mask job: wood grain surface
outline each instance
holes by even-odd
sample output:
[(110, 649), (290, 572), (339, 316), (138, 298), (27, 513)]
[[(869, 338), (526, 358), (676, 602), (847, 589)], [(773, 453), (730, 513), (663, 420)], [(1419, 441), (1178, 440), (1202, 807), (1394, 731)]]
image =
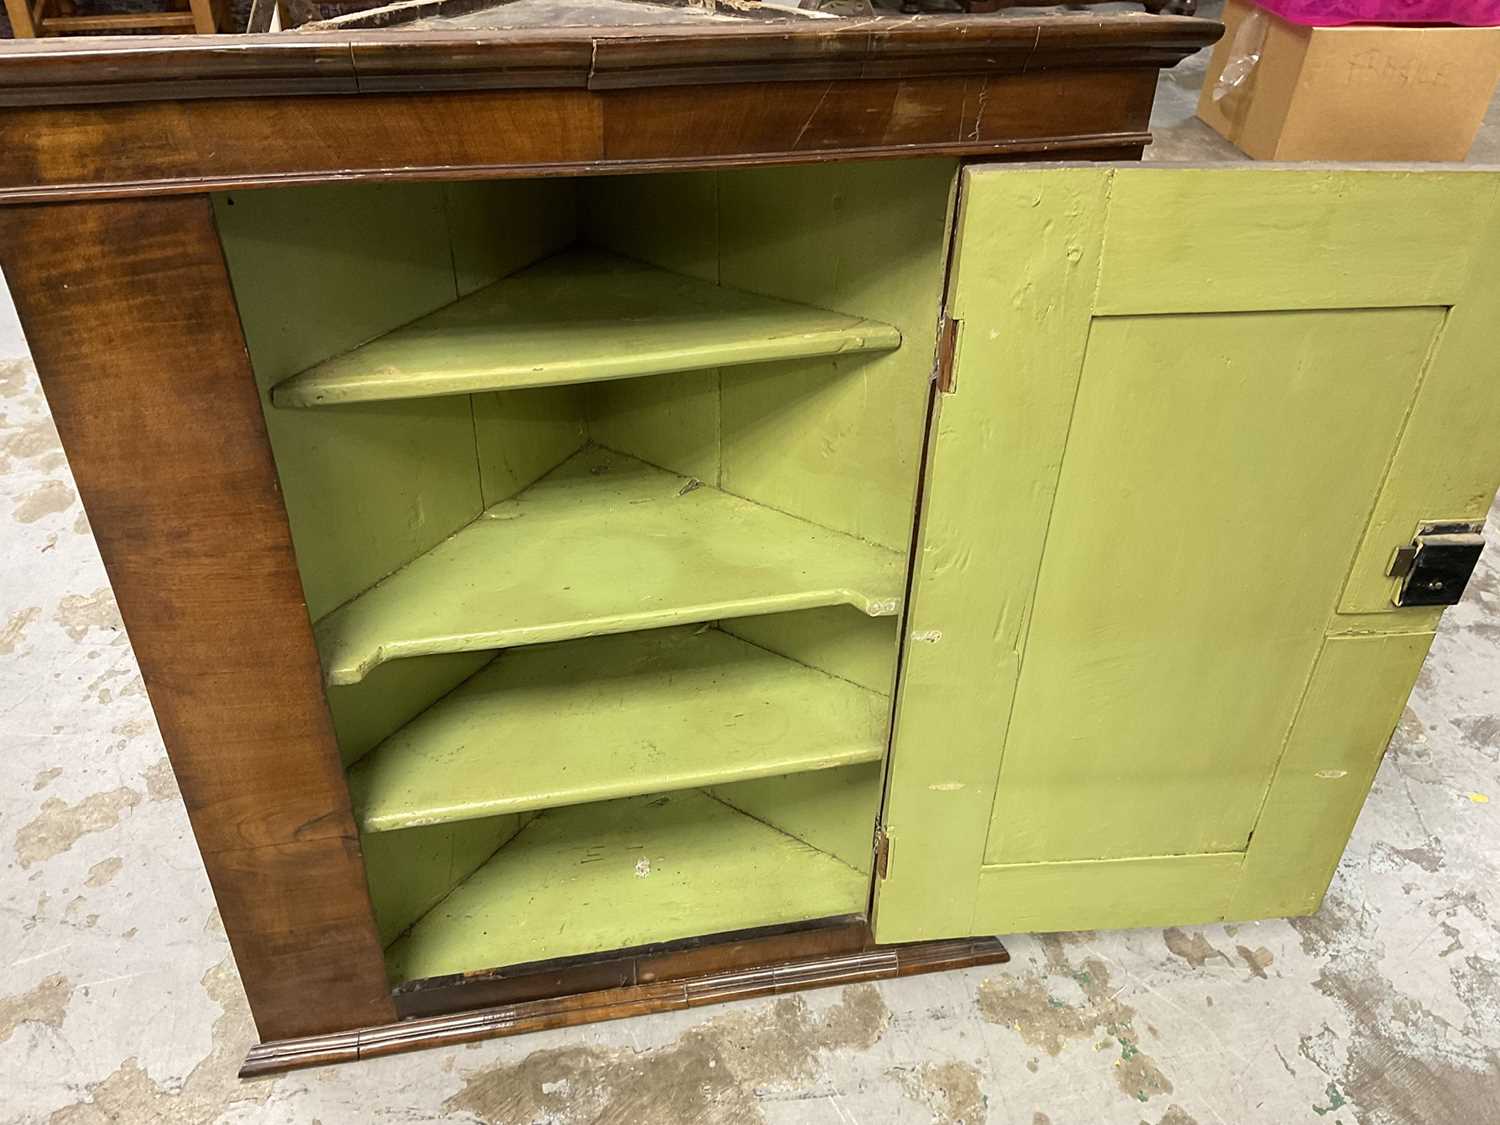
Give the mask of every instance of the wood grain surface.
[(266, 1038), (316, 1033), (389, 1019), (393, 1013), (365, 887), (364, 872), (271, 456), (208, 199), (197, 198), (0, 209), (0, 257), (161, 729), (260, 1032)]
[(1000, 80), (945, 78), (892, 82), (851, 81), (618, 91), (600, 95), (581, 90), (507, 90), (401, 96), (343, 95), (320, 98), (315, 111), (293, 99), (219, 101), (13, 109), (0, 116), (0, 145), (10, 157), (0, 168), (0, 202), (192, 192), (210, 189), (337, 181), (557, 175), (928, 155), (1074, 153), (1146, 144), (1155, 70), (1125, 70), (1081, 77), (1079, 101), (1059, 103), (1060, 83), (1044, 74)]
[[(681, 960), (672, 954), (561, 969), (557, 979), (566, 982), (560, 991), (469, 1011), (456, 1011), (343, 1033), (266, 1043), (253, 1047), (240, 1071), (243, 1078), (542, 1030), (578, 1026), (609, 1020), (809, 989), (1008, 962), (1010, 957), (1002, 942), (993, 937), (928, 942), (902, 946), (871, 946), (863, 926), (836, 920), (825, 928), (743, 942), (727, 934), (723, 942), (688, 951)], [(592, 979), (605, 986), (589, 992), (566, 987)], [(512, 983), (513, 995), (528, 996), (534, 991), (520, 980)], [(618, 975), (634, 981), (628, 984), (610, 983)], [(549, 975), (542, 975), (543, 992)]]
[(602, 992), (609, 989), (674, 980), (803, 959), (847, 954), (869, 948), (874, 941), (863, 915), (842, 918), (825, 918), (810, 922), (707, 935), (588, 957), (559, 958), (551, 961), (417, 980), (394, 988), (393, 995), (400, 1017), (404, 1019), (556, 997), (568, 993)]
[[(776, 81), (715, 81), (701, 85), (670, 84), (623, 89), (458, 87), (446, 81), (427, 93), (400, 93), (407, 80), (396, 74), (356, 91), (330, 71), (318, 71), (319, 98), (250, 96), (287, 90), (244, 90), (211, 99), (100, 104), (21, 104), (0, 115), (0, 202), (195, 192), (211, 189), (348, 180), (494, 178), (934, 155), (998, 156), (1055, 153), (1094, 156), (1145, 145), (1159, 60), (1111, 59), (1095, 69), (1082, 54), (1067, 68), (1017, 71), (840, 77), (797, 70)], [(0, 67), (33, 60), (7, 57), (0, 48)], [(186, 99), (196, 79), (179, 80)]]
[(991, 20), (925, 16), (788, 23), (752, 21), (700, 26), (570, 27), (464, 31), (371, 30), (242, 35), (223, 39), (126, 36), (79, 41), (24, 40), (0, 42), (0, 105), (48, 105), (405, 90), (621, 87), (1031, 72), (1042, 69), (1169, 66), (1220, 37), (1222, 26), (1212, 21), (1177, 17), (1105, 16)]

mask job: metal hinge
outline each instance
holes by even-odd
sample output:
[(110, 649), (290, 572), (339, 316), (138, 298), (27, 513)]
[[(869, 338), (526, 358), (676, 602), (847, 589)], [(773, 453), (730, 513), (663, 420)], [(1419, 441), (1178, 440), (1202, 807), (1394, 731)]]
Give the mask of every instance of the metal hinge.
[(1388, 576), (1400, 579), (1401, 584), (1393, 600), (1397, 606), (1433, 606), (1457, 604), (1484, 548), (1483, 521), (1446, 521), (1422, 523), (1412, 542), (1396, 549), (1387, 571)]
[(951, 317), (945, 311), (940, 322), (934, 377), (938, 392), (951, 394), (956, 392), (956, 376), (955, 367), (958, 338), (962, 321)]
[(877, 826), (874, 836), (873, 861), (874, 869), (878, 878), (885, 879), (889, 877), (889, 872), (891, 845), (890, 838), (884, 827)]

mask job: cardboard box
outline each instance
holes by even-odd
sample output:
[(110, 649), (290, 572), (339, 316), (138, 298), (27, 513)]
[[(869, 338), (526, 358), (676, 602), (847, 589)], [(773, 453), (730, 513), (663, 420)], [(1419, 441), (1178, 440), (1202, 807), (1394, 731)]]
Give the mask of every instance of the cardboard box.
[[(1198, 117), (1253, 158), (1272, 160), (1451, 161), (1466, 157), (1500, 77), (1500, 28), (1357, 26), (1314, 28), (1289, 23), (1242, 0), (1228, 0), (1224, 13), (1226, 32), (1213, 51), (1198, 104)], [(1220, 76), (1236, 51), (1262, 38), (1253, 25), (1242, 35), (1242, 23), (1255, 12), (1265, 24), (1260, 58), (1240, 85), (1217, 97)]]

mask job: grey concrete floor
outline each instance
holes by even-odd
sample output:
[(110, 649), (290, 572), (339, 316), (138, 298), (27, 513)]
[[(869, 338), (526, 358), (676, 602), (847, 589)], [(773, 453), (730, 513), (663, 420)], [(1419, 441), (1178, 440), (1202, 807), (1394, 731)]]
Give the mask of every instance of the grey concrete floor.
[[(1234, 1125), (1256, 1122), (1480, 1125), (1500, 1119), (1500, 533), (1461, 605), (1449, 612), (1321, 913), (1309, 919), (1179, 929), (1009, 937), (1012, 964), (792, 996), (441, 1050), (241, 1084), (234, 1072), (254, 1032), (135, 662), (31, 365), (0, 360), (0, 935), (0, 1121), (84, 1125), (107, 1122), (373, 1122), (742, 1123), (989, 1122), (1031, 1125)], [(1235, 153), (1190, 118), (1201, 62), (1162, 78), (1160, 159), (1231, 159)], [(1495, 114), (1476, 156), (1500, 154)]]

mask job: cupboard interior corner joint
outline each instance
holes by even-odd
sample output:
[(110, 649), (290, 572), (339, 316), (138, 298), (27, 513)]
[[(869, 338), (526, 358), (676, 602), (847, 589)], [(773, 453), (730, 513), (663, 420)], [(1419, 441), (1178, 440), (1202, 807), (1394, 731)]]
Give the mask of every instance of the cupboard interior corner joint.
[(1203, 19), (1098, 17), (991, 21), (818, 21), (817, 29), (477, 34), (457, 53), (433, 35), (247, 36), (231, 52), (153, 39), (1, 49), (0, 255), (171, 756), (261, 1039), (246, 1075), (800, 988), (1004, 961), (1000, 933), (1195, 923), (1309, 913), (1318, 907), (1444, 609), (1462, 590), (1500, 470), (1487, 455), (1500, 410), (1488, 311), (1500, 290), (1500, 180), (1484, 171), (1139, 166), (1157, 73), (1219, 34)]

